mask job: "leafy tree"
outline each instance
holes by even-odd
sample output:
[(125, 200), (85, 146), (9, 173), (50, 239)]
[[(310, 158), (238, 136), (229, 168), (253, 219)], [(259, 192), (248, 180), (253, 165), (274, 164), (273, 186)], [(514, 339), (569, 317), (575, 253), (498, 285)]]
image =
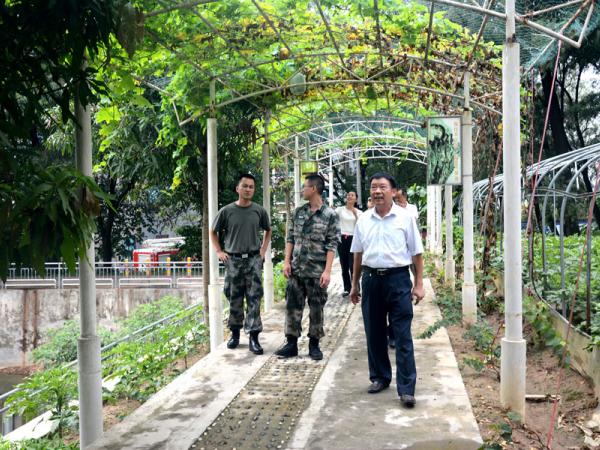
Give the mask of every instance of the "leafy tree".
[(108, 57), (112, 44), (110, 36), (118, 27), (119, 16), (117, 3), (113, 1), (100, 2), (88, 0), (78, 2), (62, 1), (47, 2), (38, 0), (33, 2), (13, 1), (0, 7), (0, 37), (5, 48), (0, 57), (0, 66), (6, 68), (0, 75), (0, 276), (5, 280), (10, 262), (32, 265), (42, 272), (44, 257), (60, 254), (72, 269), (77, 256), (83, 256), (94, 227), (93, 216), (98, 213), (97, 197), (104, 197), (94, 182), (67, 166), (52, 163), (48, 166), (42, 143), (48, 121), (55, 120), (48, 112), (57, 106), (63, 122), (74, 121), (72, 103), (75, 97), (84, 105), (93, 101), (104, 92), (104, 85), (95, 78), (95, 68), (84, 66), (84, 56), (99, 62)]
[(98, 240), (101, 256), (104, 261), (112, 261), (115, 252), (122, 257), (130, 257), (130, 249), (126, 242), (130, 240), (140, 242), (145, 230), (154, 230), (153, 219), (157, 216), (163, 191), (167, 189), (173, 176), (173, 160), (170, 148), (157, 145), (158, 127), (162, 119), (160, 110), (162, 99), (153, 91), (149, 91), (136, 84), (129, 74), (120, 71), (106, 82), (111, 87), (111, 97), (102, 100), (95, 116), (99, 139), (96, 146), (95, 177), (99, 185), (111, 198), (110, 205), (103, 201), (98, 221)]

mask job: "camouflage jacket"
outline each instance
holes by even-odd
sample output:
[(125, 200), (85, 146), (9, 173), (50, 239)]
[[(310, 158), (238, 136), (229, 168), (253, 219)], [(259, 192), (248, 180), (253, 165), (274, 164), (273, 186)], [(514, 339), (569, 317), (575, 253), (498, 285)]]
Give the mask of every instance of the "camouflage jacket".
[(340, 240), (340, 228), (338, 216), (333, 209), (323, 205), (315, 213), (311, 212), (308, 202), (294, 211), (288, 232), (287, 242), (294, 245), (291, 264), (293, 274), (303, 278), (319, 278), (325, 269), (327, 251), (335, 251)]

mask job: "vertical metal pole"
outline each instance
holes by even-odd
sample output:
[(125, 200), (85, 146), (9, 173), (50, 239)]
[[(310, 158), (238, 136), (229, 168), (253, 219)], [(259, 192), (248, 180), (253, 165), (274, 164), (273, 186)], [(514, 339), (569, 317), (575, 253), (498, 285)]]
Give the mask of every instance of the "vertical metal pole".
[[(215, 82), (211, 79), (210, 88), (211, 109), (210, 113), (212, 117), (207, 119), (207, 157), (208, 179), (208, 224), (213, 223), (218, 211), (217, 135), (217, 125), (214, 108), (215, 94)], [(210, 268), (209, 275), (209, 319), (210, 341), (210, 350), (214, 351), (223, 341), (222, 305), (221, 294), (221, 287), (219, 284), (219, 261), (214, 247), (210, 244), (209, 263)]]
[[(263, 188), (263, 205), (269, 217), (271, 217), (271, 199), (270, 176), (270, 153), (268, 128), (269, 128), (271, 112), (267, 109), (264, 122), (264, 139), (262, 151)], [(264, 288), (264, 304), (265, 312), (268, 312), (272, 309), (274, 296), (273, 265), (271, 251), (271, 242), (269, 242), (263, 266)]]
[[(586, 258), (586, 324), (589, 330), (590, 329), (591, 323), (591, 272), (592, 266), (591, 262), (592, 254), (592, 237), (591, 232), (587, 241)], [(591, 224), (588, 225), (591, 226)]]
[(433, 247), (433, 243), (435, 239), (433, 227), (434, 207), (434, 186), (427, 186), (427, 236), (426, 247), (429, 252), (432, 252)]
[(476, 288), (474, 272), (474, 243), (473, 220), (473, 185), (472, 162), (472, 118), (470, 106), (470, 73), (466, 71), (464, 79), (464, 110), (462, 120), (461, 134), (463, 151), (462, 177), (463, 189), (463, 213), (464, 245), (463, 249), (464, 265), (464, 280), (462, 288), (462, 301), (463, 323), (468, 326), (474, 324), (477, 319)]
[[(442, 186), (435, 186), (435, 220), (436, 238), (435, 253), (438, 259), (443, 253), (442, 225)], [(440, 263), (441, 266), (441, 260)]]
[(516, 40), (515, 17), (515, 0), (507, 0), (505, 4), (506, 12), (506, 40), (503, 50), (503, 128), (504, 204), (504, 231), (505, 311), (505, 335), (501, 343), (501, 385), (500, 392), (502, 405), (515, 411), (524, 418), (525, 410), (526, 343), (522, 336), (522, 281), (521, 240), (521, 182), (520, 159), (520, 74), (519, 45)]
[(329, 160), (329, 191), (328, 193), (329, 207), (333, 207), (334, 201), (334, 177), (332, 156), (330, 153)]
[(445, 283), (454, 290), (455, 286), (455, 270), (453, 234), (453, 212), (452, 189), (452, 185), (446, 185), (444, 194), (445, 212), (446, 238), (446, 249), (445, 272)]
[(299, 138), (296, 134), (295, 139), (295, 153), (293, 162), (294, 164), (294, 207), (296, 208), (300, 206), (301, 198), (301, 176), (300, 169), (299, 146)]
[[(80, 272), (79, 301), (80, 323), (81, 332), (77, 345), (79, 378), (78, 382), (79, 392), (80, 444), (83, 450), (101, 437), (103, 430), (102, 403), (102, 392), (100, 339), (97, 335), (96, 324), (97, 319), (96, 313), (95, 259), (94, 238), (90, 235), (90, 243), (86, 251), (85, 258), (79, 260)], [(78, 95), (75, 100), (75, 113), (77, 122), (75, 128), (76, 154), (76, 168), (84, 175), (92, 177), (92, 147), (90, 106), (82, 106)]]
[[(362, 179), (361, 168), (360, 157), (356, 159), (356, 171), (357, 169), (356, 178), (356, 187), (357, 199), (357, 203), (362, 206)], [(358, 155), (360, 155), (360, 151), (357, 150)]]

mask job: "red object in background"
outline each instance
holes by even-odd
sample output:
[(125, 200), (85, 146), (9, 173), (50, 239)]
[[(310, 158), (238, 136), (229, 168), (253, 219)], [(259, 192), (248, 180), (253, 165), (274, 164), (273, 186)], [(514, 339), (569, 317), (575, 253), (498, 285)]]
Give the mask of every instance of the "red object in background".
[(172, 258), (179, 253), (178, 245), (184, 243), (184, 238), (180, 237), (175, 238), (150, 239), (143, 242), (142, 247), (133, 251), (133, 263), (134, 268), (139, 269), (156, 266), (161, 262), (166, 262), (168, 256)]

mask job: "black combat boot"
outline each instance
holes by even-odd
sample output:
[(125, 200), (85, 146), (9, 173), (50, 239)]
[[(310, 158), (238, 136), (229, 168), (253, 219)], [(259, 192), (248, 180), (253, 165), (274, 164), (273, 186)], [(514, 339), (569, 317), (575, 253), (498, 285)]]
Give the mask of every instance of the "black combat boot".
[(240, 330), (238, 329), (232, 329), (231, 332), (232, 333), (230, 338), (227, 343), (227, 347), (230, 349), (235, 349), (239, 344), (240, 334)]
[(323, 354), (319, 347), (319, 339), (311, 337), (309, 339), (309, 357), (314, 360), (322, 360), (323, 358)]
[(250, 333), (249, 342), (249, 350), (253, 353), (257, 355), (262, 355), (263, 353), (263, 349), (260, 344), (258, 338), (259, 332), (252, 332)]
[(287, 342), (285, 345), (275, 352), (275, 356), (276, 355), (282, 358), (286, 358), (298, 356), (298, 351), (297, 340), (298, 338), (294, 336), (288, 335), (287, 338)]

